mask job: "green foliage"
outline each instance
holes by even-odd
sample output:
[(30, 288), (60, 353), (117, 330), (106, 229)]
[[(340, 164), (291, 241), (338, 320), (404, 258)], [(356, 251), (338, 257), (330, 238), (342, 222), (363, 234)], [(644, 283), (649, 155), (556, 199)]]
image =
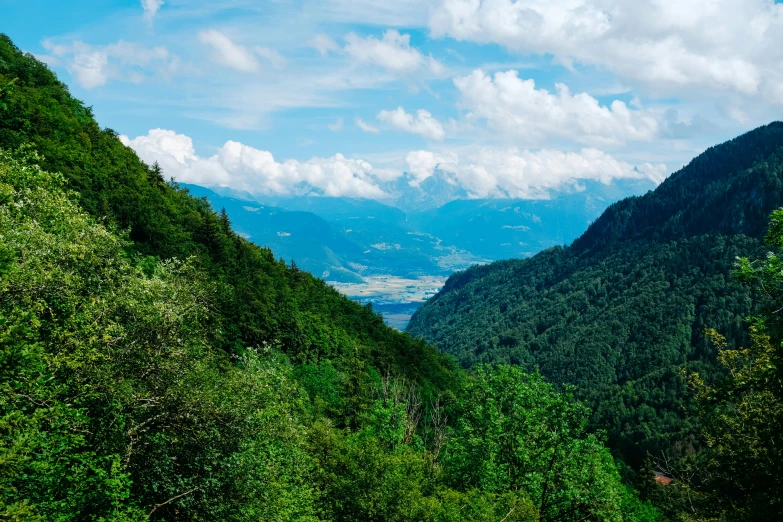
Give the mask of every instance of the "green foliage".
[(10, 81), (6, 83), (3, 87), (0, 87), (0, 110), (6, 110), (9, 106), (2, 100), (8, 93), (11, 89), (13, 85), (17, 80), (17, 78), (15, 78)]
[(698, 373), (689, 375), (689, 382), (694, 391), (701, 435), (706, 448), (697, 455), (673, 461), (666, 471), (679, 480), (679, 488), (689, 495), (694, 520), (779, 520), (783, 515), (783, 472), (779, 464), (783, 461), (783, 363), (780, 352), (783, 335), (780, 319), (780, 310), (783, 303), (780, 249), (783, 245), (783, 208), (772, 212), (769, 230), (766, 237), (767, 244), (777, 249), (760, 262), (742, 258), (738, 260), (737, 271), (739, 278), (757, 291), (765, 306), (760, 316), (752, 320), (748, 345), (742, 348), (730, 349), (724, 336), (713, 329), (707, 331), (708, 336), (719, 350), (718, 361), (726, 370), (725, 377), (710, 384)]
[(459, 357), (463, 364), (492, 363), (518, 364), (530, 371), (538, 370), (552, 383), (576, 385), (575, 394), (593, 407), (592, 424), (606, 429), (612, 446), (631, 462), (639, 464), (648, 451), (656, 452), (680, 440), (690, 445), (693, 434), (684, 410), (689, 394), (679, 369), (686, 365), (709, 374), (717, 372), (714, 366), (715, 350), (700, 333), (710, 324), (719, 327), (737, 341), (745, 340), (741, 319), (754, 309), (747, 289), (735, 287), (727, 277), (736, 257), (749, 251), (758, 251), (758, 242), (747, 237), (701, 237), (662, 244), (636, 243), (600, 256), (581, 259), (562, 249), (552, 250), (526, 261), (497, 263), (485, 272), (468, 283), (446, 291), (419, 311), (409, 329)]
[(707, 448), (696, 461), (697, 483), (693, 485), (700, 489), (704, 499), (699, 512), (711, 518), (723, 520), (779, 520), (783, 513), (783, 474), (779, 465), (783, 460), (783, 384), (779, 350), (781, 337), (772, 341), (763, 320), (750, 327), (750, 342), (747, 348), (727, 349), (725, 339), (715, 331), (710, 332), (720, 350), (719, 361), (727, 370), (728, 376), (712, 385), (706, 384), (698, 374), (690, 375), (690, 382), (695, 390), (702, 435)]
[(67, 188), (77, 191), (80, 206), (100, 222), (109, 222), (128, 232), (134, 252), (164, 259), (189, 259), (206, 272), (217, 288), (213, 302), (216, 314), (215, 342), (230, 354), (241, 354), (245, 348), (270, 342), (295, 359), (305, 358), (314, 363), (321, 358), (340, 359), (339, 368), (349, 365), (355, 351), (377, 369), (404, 373), (407, 378), (420, 382), (431, 391), (450, 387), (455, 367), (432, 347), (385, 327), (380, 317), (371, 310), (350, 301), (322, 281), (276, 260), (271, 251), (254, 245), (232, 232), (226, 215), (215, 212), (204, 199), (194, 198), (178, 186), (162, 183), (166, 174), (158, 165), (147, 166), (109, 129), (100, 129), (89, 107), (71, 97), (66, 87), (35, 57), (21, 53), (5, 35), (0, 34), (0, 86), (17, 77), (14, 88), (2, 98), (9, 105), (0, 120), (0, 149), (13, 150), (28, 144), (42, 156), (38, 160), (44, 169), (63, 174)]
[[(104, 254), (117, 255), (119, 242), (99, 227), (90, 226), (84, 217), (59, 188), (63, 179), (17, 163), (3, 154), (0, 166), (0, 230), (2, 258), (0, 292), (0, 334), (2, 385), (0, 427), (2, 438), (1, 468), (3, 501), (9, 514), (21, 509), (28, 516), (48, 520), (69, 520), (86, 511), (117, 517), (120, 501), (128, 497), (128, 474), (121, 468), (118, 455), (100, 455), (90, 443), (91, 423), (86, 409), (99, 395), (93, 388), (83, 388), (76, 403), (71, 399), (70, 385), (55, 377), (59, 374), (80, 374), (85, 368), (98, 364), (101, 358), (89, 340), (69, 335), (78, 327), (86, 337), (94, 337), (98, 324), (90, 324), (100, 304), (76, 302), (86, 284), (97, 283), (96, 279), (85, 281), (92, 263)], [(107, 270), (107, 275), (116, 281), (122, 274)], [(78, 389), (83, 382), (77, 377), (72, 385)], [(57, 344), (56, 352), (48, 348), (50, 344)]]
[(542, 521), (595, 520), (643, 520), (637, 516), (644, 508), (632, 499), (625, 499), (626, 492), (611, 456), (599, 437), (586, 431), (589, 411), (569, 395), (558, 393), (538, 375), (528, 375), (517, 367), (503, 366), (493, 368), (479, 365), (475, 378), (471, 379), (466, 389), (459, 419), (444, 459), (447, 476), (464, 490), (473, 487), (488, 492), (525, 491), (536, 508)]
[(648, 451), (654, 454), (676, 447), (695, 450), (699, 446), (693, 421), (688, 412), (692, 402), (682, 370), (699, 371), (707, 381), (720, 377), (725, 370), (717, 362), (717, 351), (702, 332), (712, 326), (726, 335), (730, 348), (748, 342), (744, 318), (757, 312), (765, 300), (752, 300), (750, 289), (736, 284), (730, 275), (736, 256), (761, 256), (767, 215), (783, 203), (783, 123), (775, 123), (708, 150), (647, 195), (624, 200), (610, 207), (572, 246), (549, 249), (530, 259), (504, 261), (473, 268), (450, 277), (443, 290), (415, 314), (407, 331), (456, 356), (465, 367), (483, 363), (520, 364), (529, 371), (538, 370), (551, 383), (576, 386), (574, 394), (593, 409), (591, 425), (606, 430), (610, 447), (638, 470)]
[[(331, 360), (295, 364), (269, 344), (232, 359), (215, 342), (218, 317), (211, 304), (221, 290), (193, 261), (159, 261), (137, 254), (128, 238), (94, 221), (63, 188), (63, 176), (49, 174), (34, 165), (35, 155), (18, 160), (0, 151), (0, 275), (1, 371), (0, 428), (0, 514), (7, 518), (50, 520), (169, 520), (197, 518), (211, 520), (423, 520), (535, 520), (582, 514), (604, 519), (637, 519), (638, 502), (626, 493), (609, 454), (596, 437), (585, 432), (587, 410), (539, 379), (509, 368), (484, 369), (441, 396), (461, 399), (447, 410), (464, 417), (451, 429), (439, 399), (430, 400), (426, 387), (395, 374), (382, 377), (354, 355), (353, 366), (338, 371)], [(525, 443), (511, 459), (533, 463), (529, 469), (506, 469), (503, 477), (482, 461), (484, 443), (502, 461), (509, 433)], [(474, 466), (485, 471), (489, 479), (468, 474)], [(585, 501), (593, 505), (580, 511), (565, 509)], [(497, 413), (488, 408), (496, 398)]]
[(90, 220), (60, 187), (64, 180), (4, 155), (0, 156), (0, 233), (3, 256), (0, 308), (2, 359), (2, 449), (0, 489), (8, 512), (22, 507), (47, 520), (146, 518), (146, 513), (165, 518), (197, 512), (217, 520), (265, 511), (264, 519), (290, 520), (313, 511), (314, 493), (307, 487), (308, 461), (302, 450), (304, 399), (287, 366), (249, 351), (242, 357), (240, 370), (221, 352), (209, 348), (211, 318), (208, 303), (215, 290), (190, 264), (171, 261), (147, 267), (148, 275), (135, 265), (129, 242)]
[[(40, 62), (19, 52), (4, 35), (0, 40), (0, 82), (20, 78), (3, 99), (8, 104), (0, 123), (0, 518), (12, 520), (246, 520), (293, 521), (346, 520), (531, 521), (563, 513), (541, 499), (556, 499), (578, 505), (584, 497), (599, 499), (589, 514), (595, 518), (643, 520), (637, 498), (620, 486), (614, 464), (597, 437), (584, 432), (586, 410), (567, 397), (560, 397), (539, 379), (499, 369), (497, 381), (518, 380), (501, 402), (532, 408), (529, 415), (516, 411), (504, 425), (532, 438), (518, 423), (542, 414), (534, 394), (558, 411), (542, 419), (549, 434), (529, 447), (544, 455), (557, 455), (558, 466), (542, 468), (539, 457), (521, 450), (513, 456), (538, 463), (528, 478), (517, 470), (494, 481), (463, 479), (460, 465), (480, 459), (467, 433), (484, 430), (488, 447), (502, 446), (508, 437), (485, 424), (489, 419), (479, 413), (459, 421), (483, 395), (481, 382), (495, 382), (489, 369), (472, 378), (431, 346), (388, 328), (371, 309), (354, 304), (307, 273), (274, 260), (271, 252), (251, 244), (232, 233), (228, 217), (163, 180), (159, 166), (147, 167), (108, 130), (100, 130), (90, 114)], [(574, 447), (587, 469), (563, 474), (559, 433)]]

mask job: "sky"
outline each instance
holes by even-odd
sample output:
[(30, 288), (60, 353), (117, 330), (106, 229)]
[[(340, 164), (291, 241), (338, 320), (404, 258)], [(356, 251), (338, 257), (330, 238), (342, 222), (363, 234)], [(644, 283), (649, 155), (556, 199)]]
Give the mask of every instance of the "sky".
[(646, 178), (658, 183), (706, 148), (783, 116), (783, 4), (767, 0), (430, 0), (203, 0), (25, 0), (0, 0), (1, 28), (23, 50), (46, 62), (82, 101), (93, 108), (100, 125), (114, 129), (147, 163), (158, 161), (166, 174), (180, 181), (265, 194), (311, 194), (386, 199), (399, 184), (415, 188), (439, 169), (474, 198), (542, 198), (587, 179), (609, 183), (617, 179)]

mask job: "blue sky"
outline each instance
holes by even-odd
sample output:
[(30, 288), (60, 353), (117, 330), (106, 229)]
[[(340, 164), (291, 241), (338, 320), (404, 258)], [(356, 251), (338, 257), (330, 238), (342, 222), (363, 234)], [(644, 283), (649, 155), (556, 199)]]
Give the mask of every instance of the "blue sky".
[(356, 0), (228, 1), (172, 0), (82, 1), (0, 0), (4, 30), (19, 47), (47, 62), (77, 97), (93, 107), (99, 122), (120, 132), (145, 161), (156, 161), (179, 180), (267, 193), (289, 193), (303, 190), (321, 194), (384, 198), (394, 180), (414, 186), (440, 168), (475, 197), (542, 197), (583, 180), (646, 177), (658, 182), (706, 147), (783, 116), (783, 6), (768, 0), (621, 1), (617, 0)]

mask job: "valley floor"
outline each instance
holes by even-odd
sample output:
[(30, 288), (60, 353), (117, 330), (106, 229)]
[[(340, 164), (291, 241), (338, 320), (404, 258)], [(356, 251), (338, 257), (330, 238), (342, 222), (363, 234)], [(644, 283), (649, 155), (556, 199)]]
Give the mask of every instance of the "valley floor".
[(380, 313), (388, 325), (400, 330), (404, 330), (414, 312), (428, 299), (437, 293), (443, 286), (447, 278), (442, 276), (422, 276), (415, 278), (408, 278), (391, 275), (375, 275), (366, 277), (364, 283), (350, 283), (328, 282), (333, 287), (351, 299), (364, 304), (372, 303), (374, 309)]

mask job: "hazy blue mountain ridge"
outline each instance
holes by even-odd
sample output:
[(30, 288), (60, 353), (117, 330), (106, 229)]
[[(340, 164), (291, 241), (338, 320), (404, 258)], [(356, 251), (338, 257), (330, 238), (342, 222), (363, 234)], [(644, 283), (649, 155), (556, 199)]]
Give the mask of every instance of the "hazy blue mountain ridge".
[(383, 274), (412, 278), (434, 275), (446, 276), (457, 270), (499, 259), (528, 257), (551, 246), (568, 244), (581, 234), (609, 204), (629, 194), (641, 193), (655, 186), (647, 180), (621, 180), (608, 185), (596, 182), (582, 183), (581, 190), (556, 193), (548, 200), (499, 199), (468, 199), (465, 191), (449, 181), (448, 175), (438, 171), (419, 186), (410, 186), (404, 176), (391, 184), (388, 191), (397, 195), (395, 199), (380, 201), (365, 199), (312, 196), (268, 196), (237, 192), (223, 187), (206, 188), (184, 184), (195, 196), (206, 197), (216, 210), (225, 208), (235, 228), (253, 242), (270, 247), (281, 257), (322, 278), (337, 282), (361, 282), (365, 276)]

